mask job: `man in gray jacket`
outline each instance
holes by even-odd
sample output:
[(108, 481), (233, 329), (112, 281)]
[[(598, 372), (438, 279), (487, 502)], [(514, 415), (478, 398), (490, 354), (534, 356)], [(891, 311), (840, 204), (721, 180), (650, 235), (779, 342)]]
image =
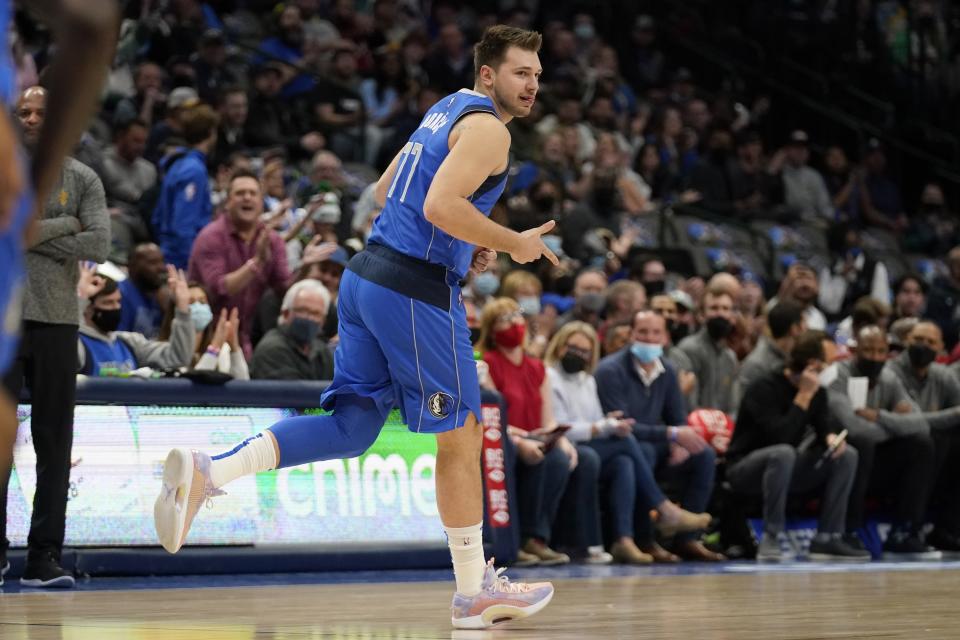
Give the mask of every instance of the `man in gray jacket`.
[(803, 314), (803, 308), (795, 302), (784, 300), (776, 304), (767, 314), (766, 331), (754, 349), (741, 363), (738, 375), (738, 397), (736, 403), (738, 407), (743, 394), (752, 383), (767, 373), (785, 369), (788, 355), (792, 350), (797, 338), (806, 331), (806, 324)]
[(115, 331), (120, 321), (122, 294), (116, 282), (108, 278), (93, 276), (81, 283), (82, 293), (88, 303), (83, 312), (83, 322), (80, 327), (78, 340), (75, 346), (78, 360), (78, 371), (83, 374), (96, 376), (125, 374), (143, 367), (165, 370), (190, 366), (194, 355), (196, 335), (189, 308), (190, 296), (186, 278), (172, 266), (168, 266), (168, 287), (175, 299), (175, 311), (169, 342), (151, 340), (136, 332)]
[(686, 338), (678, 344), (678, 349), (687, 355), (691, 364), (691, 371), (695, 374), (698, 384), (696, 396), (691, 402), (690, 409), (706, 408), (719, 410), (733, 416), (737, 408), (735, 402), (737, 395), (735, 388), (738, 365), (736, 356), (726, 342), (733, 329), (734, 305), (732, 297), (725, 291), (710, 289), (703, 295), (701, 314), (702, 327), (699, 332)]
[[(889, 348), (886, 333), (874, 324), (858, 331), (855, 359), (837, 364), (837, 376), (829, 388), (829, 405), (832, 413), (849, 433), (848, 440), (859, 452), (859, 465), (847, 512), (848, 543), (856, 545), (855, 531), (863, 526), (865, 498), (872, 487), (882, 495), (894, 495), (894, 526), (884, 544), (884, 552), (900, 559), (938, 559), (942, 554), (926, 546), (920, 534), (933, 478), (934, 448), (928, 424), (894, 372), (886, 367)], [(865, 407), (854, 409), (849, 390), (852, 378), (867, 378), (868, 390)]]
[[(31, 394), (31, 430), (37, 458), (37, 484), (28, 543), (27, 565), (22, 582), (31, 586), (73, 586), (73, 577), (63, 570), (58, 564), (64, 536), (75, 396), (75, 363), (78, 317), (76, 293), (79, 260), (104, 261), (110, 248), (109, 223), (103, 187), (93, 170), (68, 157), (40, 215), (37, 234), (26, 255), (27, 284), (24, 298), (22, 339), (16, 359), (4, 380), (4, 385), (16, 399), (25, 383)], [(21, 93), (16, 110), (26, 149), (33, 155), (38, 153), (37, 144), (46, 111), (47, 95), (42, 87), (32, 87)], [(0, 539), (5, 539), (5, 518), (0, 531)], [(5, 507), (5, 490), (0, 498)]]
[(944, 349), (943, 337), (938, 324), (923, 320), (910, 330), (904, 342), (905, 351), (889, 362), (887, 367), (896, 374), (930, 426), (935, 448), (935, 483), (930, 502), (936, 528), (927, 536), (927, 542), (941, 551), (954, 554), (960, 552), (960, 453), (960, 383), (949, 368), (933, 361)]

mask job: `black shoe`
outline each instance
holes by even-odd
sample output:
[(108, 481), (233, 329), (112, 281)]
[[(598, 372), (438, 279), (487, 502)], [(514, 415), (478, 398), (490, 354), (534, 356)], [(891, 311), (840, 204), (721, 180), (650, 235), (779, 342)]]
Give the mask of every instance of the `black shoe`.
[(841, 535), (837, 534), (831, 536), (825, 540), (814, 538), (810, 545), (809, 554), (809, 560), (817, 562), (868, 562), (872, 559), (870, 553), (863, 549), (857, 549), (846, 543)]
[(944, 529), (936, 528), (927, 536), (926, 542), (934, 548), (941, 551), (945, 557), (955, 558), (960, 556), (960, 536), (954, 534)]
[(868, 551), (859, 536), (856, 532), (849, 532), (842, 535), (842, 539), (848, 546), (859, 551)]
[(20, 581), (21, 585), (29, 587), (48, 588), (71, 588), (75, 586), (75, 580), (72, 574), (60, 567), (56, 554), (49, 552), (37, 557), (29, 557)]
[(918, 534), (901, 531), (892, 531), (883, 545), (884, 559), (896, 561), (934, 561), (942, 559), (943, 553), (925, 544)]

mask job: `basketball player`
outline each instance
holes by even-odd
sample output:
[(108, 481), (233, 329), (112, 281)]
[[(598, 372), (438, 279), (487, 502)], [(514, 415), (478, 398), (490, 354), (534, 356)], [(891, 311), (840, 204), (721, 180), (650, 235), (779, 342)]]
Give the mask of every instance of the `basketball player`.
[(482, 481), (479, 465), (481, 442), (479, 385), (460, 288), (469, 270), (482, 271), (503, 250), (520, 264), (546, 257), (557, 265), (557, 259), (540, 238), (554, 227), (553, 221), (520, 234), (498, 225), (486, 217), (503, 191), (507, 177), (510, 138), (505, 123), (530, 113), (538, 90), (540, 33), (497, 25), (489, 29), (475, 49), (475, 87), (449, 95), (434, 105), (376, 185), (376, 198), (383, 206), (366, 249), (351, 260), (340, 284), (338, 303), (340, 342), (336, 352), (334, 380), (320, 402), (332, 415), (288, 418), (215, 457), (181, 448), (170, 452), (165, 462), (162, 491), (155, 504), (155, 523), (161, 543), (170, 553), (178, 551), (201, 504), (232, 479), (247, 474), (322, 460), (359, 456), (375, 441), (390, 410), (398, 405), (411, 431), (437, 435), (436, 485), (438, 508), (451, 552), (457, 588), (453, 601), (452, 624), (458, 628), (484, 628), (504, 620), (528, 617), (546, 606), (554, 594), (551, 583), (512, 584), (484, 560), (482, 541)]
[[(51, 27), (56, 36), (57, 53), (44, 75), (49, 94), (46, 118), (29, 171), (9, 118), (16, 85), (16, 69), (11, 59), (8, 32), (13, 15), (11, 0), (0, 0), (0, 102), (5, 108), (0, 117), (0, 379), (6, 373), (16, 355), (20, 318), (20, 291), (23, 274), (22, 256), (36, 203), (45, 202), (47, 193), (58, 178), (63, 159), (79, 138), (86, 126), (97, 102), (113, 53), (119, 22), (115, 0), (31, 0), (22, 4)], [(0, 513), (6, 518), (6, 488), (11, 470), (17, 425), (15, 400), (0, 387)], [(0, 542), (0, 585), (9, 566), (5, 556), (9, 542), (4, 537)]]

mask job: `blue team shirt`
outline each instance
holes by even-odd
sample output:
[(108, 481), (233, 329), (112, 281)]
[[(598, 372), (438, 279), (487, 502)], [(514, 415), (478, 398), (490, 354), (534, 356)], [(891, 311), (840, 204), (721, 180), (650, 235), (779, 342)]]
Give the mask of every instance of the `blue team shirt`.
[[(374, 244), (384, 245), (408, 256), (443, 266), (460, 279), (465, 278), (472, 260), (474, 245), (454, 238), (426, 220), (423, 211), (425, 199), (435, 174), (449, 152), (448, 139), (451, 129), (458, 120), (471, 113), (486, 112), (497, 115), (493, 104), (489, 97), (467, 89), (463, 89), (442, 99), (429, 110), (403, 149), (399, 159), (394, 179), (388, 190), (384, 209), (376, 219), (369, 241)], [(507, 171), (488, 178), (469, 199), (483, 214), (488, 215), (506, 186)]]
[(152, 216), (152, 223), (166, 261), (182, 269), (187, 268), (193, 242), (199, 233), (211, 220), (213, 212), (205, 154), (193, 148), (185, 151), (181, 149), (161, 167), (166, 170), (156, 208)]

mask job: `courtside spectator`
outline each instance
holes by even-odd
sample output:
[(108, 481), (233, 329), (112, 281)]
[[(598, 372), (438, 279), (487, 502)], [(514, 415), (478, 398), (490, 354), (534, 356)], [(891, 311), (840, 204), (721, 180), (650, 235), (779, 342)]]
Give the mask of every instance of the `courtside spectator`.
[[(858, 457), (855, 449), (838, 439), (839, 425), (830, 413), (826, 389), (821, 387), (820, 377), (827, 364), (833, 346), (826, 334), (819, 331), (809, 331), (798, 338), (784, 370), (766, 373), (746, 390), (738, 414), (736, 426), (727, 454), (726, 476), (735, 492), (762, 495), (764, 528), (757, 555), (759, 562), (776, 562), (794, 559), (799, 554), (790, 548), (785, 536), (787, 496), (791, 493), (805, 493), (822, 488), (818, 531), (810, 546), (810, 559), (829, 561), (869, 561), (870, 553), (847, 545), (843, 538), (847, 508), (857, 469)], [(828, 447), (832, 447), (826, 461), (819, 463)]]
[(255, 379), (294, 380), (331, 380), (333, 376), (333, 355), (321, 333), (331, 301), (331, 297), (326, 287), (316, 280), (304, 279), (292, 285), (287, 291), (283, 298), (278, 326), (266, 333), (254, 351), (251, 366), (251, 376)]
[[(874, 325), (862, 328), (857, 335), (855, 358), (837, 364), (837, 379), (829, 386), (829, 409), (848, 433), (848, 441), (858, 450), (859, 462), (847, 514), (847, 544), (857, 546), (855, 532), (863, 527), (866, 498), (871, 489), (893, 498), (893, 527), (884, 544), (884, 552), (895, 557), (904, 556), (911, 559), (937, 559), (924, 544), (921, 532), (934, 472), (934, 445), (928, 424), (894, 372), (887, 368), (888, 344), (885, 331)], [(855, 408), (850, 397), (850, 379), (859, 377), (867, 379), (869, 387), (865, 406)]]
[[(715, 453), (687, 423), (687, 409), (673, 367), (664, 363), (662, 356), (667, 329), (663, 318), (651, 312), (639, 312), (635, 319), (630, 347), (603, 359), (598, 366), (595, 376), (603, 412), (620, 411), (623, 416), (634, 420), (633, 433), (646, 457), (660, 477), (676, 483), (680, 492), (680, 502), (689, 512), (700, 513), (705, 511), (712, 492), (715, 470)], [(708, 549), (692, 533), (677, 535), (673, 551), (678, 555), (689, 560), (712, 561), (724, 560), (723, 556)], [(670, 561), (669, 554), (653, 541), (652, 531), (637, 530), (638, 539), (651, 541), (647, 551), (657, 559)]]
[[(117, 330), (140, 333), (151, 339), (157, 337), (164, 315), (160, 302), (161, 290), (168, 280), (168, 274), (162, 252), (156, 244), (144, 243), (134, 248), (128, 262), (128, 278), (118, 285), (122, 295), (121, 318)], [(164, 294), (169, 297), (170, 292), (165, 290)]]
[(285, 291), (290, 277), (282, 238), (267, 228), (262, 221), (263, 200), (260, 182), (252, 172), (238, 171), (230, 180), (225, 213), (204, 228), (196, 239), (190, 259), (189, 280), (201, 283), (209, 293), (212, 309), (216, 315), (223, 309), (238, 308), (241, 317), (240, 338), (245, 357), (252, 355), (252, 344), (250, 338), (251, 323), (246, 321), (253, 317), (259, 300), (269, 287), (277, 291)]
[(171, 266), (169, 270), (168, 285), (175, 300), (176, 312), (168, 342), (149, 340), (141, 334), (117, 331), (121, 310), (121, 293), (115, 281), (94, 274), (92, 269), (85, 271), (77, 287), (84, 307), (79, 339), (77, 343), (78, 373), (94, 376), (122, 376), (142, 367), (165, 370), (191, 366), (195, 342), (195, 332), (189, 309), (190, 294), (185, 277)]

